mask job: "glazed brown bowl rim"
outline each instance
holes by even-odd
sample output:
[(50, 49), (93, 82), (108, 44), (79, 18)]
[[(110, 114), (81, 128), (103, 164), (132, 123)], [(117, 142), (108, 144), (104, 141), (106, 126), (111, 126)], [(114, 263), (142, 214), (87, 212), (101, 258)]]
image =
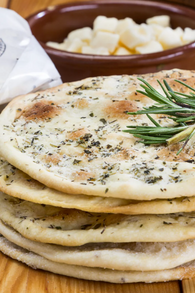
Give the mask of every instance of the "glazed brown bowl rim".
[[(170, 58), (174, 61), (178, 59), (183, 55), (186, 55), (190, 51), (195, 49), (195, 41), (172, 49), (168, 49), (161, 52), (152, 53), (144, 54), (120, 55), (121, 56), (113, 55), (95, 55), (90, 54), (76, 53), (60, 50), (47, 46), (44, 42), (40, 41), (39, 42), (46, 52), (51, 55), (60, 57), (65, 58), (71, 62), (72, 59), (81, 61), (79, 63), (91, 63), (97, 61), (108, 63), (116, 61), (121, 61), (121, 65), (119, 64), (116, 66), (122, 67), (127, 60), (132, 62), (132, 65), (147, 64), (152, 64), (158, 62), (162, 62)], [(162, 8), (166, 8), (168, 9), (182, 12), (183, 15), (188, 15), (189, 18), (193, 15), (195, 19), (195, 12), (192, 8), (188, 7), (178, 4), (153, 1), (137, 0), (120, 0), (122, 1), (114, 0), (95, 0), (93, 1), (85, 1), (71, 2), (48, 7), (44, 9), (40, 10), (29, 16), (26, 19), (31, 27), (31, 23), (35, 22), (40, 13), (42, 18), (46, 15), (58, 10), (67, 9), (67, 13), (72, 7), (80, 6), (82, 7), (87, 6), (110, 5), (115, 4), (122, 5), (131, 5), (131, 4), (139, 6), (139, 5), (152, 6), (160, 5)]]

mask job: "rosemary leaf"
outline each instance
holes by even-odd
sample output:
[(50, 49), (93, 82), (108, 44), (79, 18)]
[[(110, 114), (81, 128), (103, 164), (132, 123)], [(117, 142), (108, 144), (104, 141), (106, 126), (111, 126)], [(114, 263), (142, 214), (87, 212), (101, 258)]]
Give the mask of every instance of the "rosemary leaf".
[[(171, 92), (172, 97), (174, 98), (176, 102), (182, 103), (182, 105), (185, 109), (185, 107), (190, 108), (191, 108), (191, 107), (195, 109), (195, 99), (194, 101), (188, 100), (190, 99), (186, 100), (186, 98), (183, 98), (181, 97), (177, 94), (173, 92)], [(187, 105), (186, 103), (187, 101)]]
[[(157, 83), (158, 82), (164, 94), (163, 95), (152, 87), (148, 82), (141, 78), (137, 78), (143, 83), (140, 86), (145, 90), (138, 90), (136, 91), (150, 98), (157, 103), (153, 105), (148, 107), (143, 107), (143, 109), (136, 112), (129, 112), (126, 114), (133, 115), (141, 115), (146, 114), (148, 118), (154, 126), (150, 126), (146, 125), (138, 126), (133, 125), (131, 126), (127, 126), (127, 129), (122, 131), (130, 133), (141, 140), (139, 141), (146, 145), (155, 144), (165, 144), (169, 145), (184, 141), (183, 145), (177, 153), (178, 154), (183, 150), (189, 141), (195, 133), (195, 124), (192, 125), (192, 123), (195, 119), (195, 93), (194, 95), (195, 89), (181, 81), (177, 80), (176, 81), (193, 91), (188, 94), (186, 94), (174, 91), (169, 85), (166, 80), (163, 80), (164, 86), (158, 79)], [(175, 125), (173, 126), (168, 126), (164, 127), (159, 124), (150, 114), (163, 114), (167, 115), (167, 119), (174, 121)]]
[(149, 114), (146, 114), (147, 116), (153, 124), (157, 127), (161, 127), (159, 123), (154, 120)]
[(149, 108), (145, 108), (144, 110), (140, 110), (136, 112), (128, 112), (127, 114), (133, 115), (146, 114), (166, 114), (175, 116), (179, 116), (181, 112), (182, 113), (187, 113), (192, 114), (190, 113), (195, 113), (195, 111), (192, 109), (188, 109), (186, 108), (185, 110), (181, 108), (181, 107), (177, 109), (167, 108), (168, 109), (164, 108), (156, 107), (153, 107)]
[[(155, 137), (147, 135), (135, 134), (134, 136), (139, 138), (146, 139), (149, 141), (152, 140), (153, 142), (154, 138)], [(165, 141), (166, 143), (167, 139), (167, 136), (163, 137), (164, 136), (158, 137), (156, 135), (155, 140), (157, 144), (159, 141)]]
[(174, 80), (177, 82), (181, 84), (195, 92), (195, 89), (183, 82), (179, 80)]
[[(138, 79), (143, 82), (146, 86), (145, 86), (141, 84), (141, 86), (145, 89), (146, 93), (144, 94), (148, 93), (151, 94), (150, 98), (154, 99), (155, 97), (155, 101), (159, 102), (160, 103), (162, 102), (167, 104), (173, 107), (177, 107), (177, 106), (174, 102), (170, 101), (167, 97), (165, 97), (162, 95), (157, 91), (150, 85), (148, 85), (150, 84), (143, 79), (139, 78)], [(148, 87), (148, 88), (146, 87), (147, 85)]]
[(176, 143), (182, 141), (184, 139), (188, 138), (194, 130), (195, 129), (195, 125), (194, 125), (192, 126), (191, 126), (175, 135), (171, 138), (167, 140), (168, 145)]
[(170, 118), (173, 120), (178, 123), (187, 122), (188, 121), (189, 122), (195, 120), (195, 114), (194, 116), (190, 116), (181, 118)]
[(161, 87), (163, 91), (169, 100), (172, 100), (171, 97), (165, 89), (161, 82), (158, 80), (157, 81)]

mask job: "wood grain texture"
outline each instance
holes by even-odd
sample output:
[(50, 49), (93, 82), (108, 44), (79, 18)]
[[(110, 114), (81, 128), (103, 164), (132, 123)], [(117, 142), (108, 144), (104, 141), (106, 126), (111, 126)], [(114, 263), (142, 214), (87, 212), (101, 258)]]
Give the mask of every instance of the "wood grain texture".
[[(50, 6), (61, 4), (63, 3), (85, 1), (83, 0), (35, 0), (37, 1), (28, 0), (22, 1), (24, 0), (10, 0), (10, 2), (9, 7), (17, 12), (22, 16), (25, 18), (29, 16), (31, 14)], [(185, 5), (186, 6), (195, 7), (195, 1), (189, 0), (164, 0), (164, 2), (173, 2), (179, 4)], [(5, 0), (0, 0), (1, 1), (7, 1)], [(88, 0), (84, 0), (86, 1)]]
[(192, 280), (183, 280), (182, 283), (182, 288), (184, 293), (194, 293), (195, 291), (195, 279), (190, 279)]
[[(17, 12), (23, 17), (25, 18), (34, 13), (40, 10), (44, 9), (49, 6), (53, 6), (65, 3), (72, 2), (77, 2), (82, 1), (84, 0), (75, 0), (77, 1), (71, 0), (39, 0), (35, 1), (29, 0), (22, 1), (24, 0), (11, 0), (9, 7)], [(86, 0), (84, 1), (89, 1), (87, 0)], [(3, 0), (0, 0), (1, 1)]]
[(0, 7), (4, 7), (4, 8), (8, 7), (9, 4), (9, 0), (0, 0)]

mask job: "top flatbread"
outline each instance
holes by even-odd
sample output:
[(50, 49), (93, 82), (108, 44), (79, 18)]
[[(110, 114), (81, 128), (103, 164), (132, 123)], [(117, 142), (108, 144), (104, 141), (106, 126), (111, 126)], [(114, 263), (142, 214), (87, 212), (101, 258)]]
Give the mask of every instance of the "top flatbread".
[[(80, 81), (62, 85), (53, 89), (16, 98), (3, 111), (0, 118), (0, 154), (9, 162), (46, 186), (68, 193), (145, 200), (159, 198), (174, 198), (184, 196), (193, 196), (195, 187), (194, 146), (193, 141), (179, 156), (175, 155), (181, 144), (169, 147), (161, 146), (145, 146), (131, 135), (122, 131), (127, 125), (149, 123), (145, 114), (136, 117), (125, 114), (129, 111), (136, 111), (144, 106), (151, 104), (151, 100), (136, 92), (140, 87), (140, 83), (136, 76), (113, 76), (105, 77), (90, 78)], [(175, 82), (175, 79), (183, 80), (190, 85), (194, 86), (195, 78), (195, 72), (191, 71), (171, 70), (143, 76), (152, 86), (161, 91), (157, 81), (166, 79), (170, 86), (187, 93), (186, 88)], [(161, 121), (162, 125), (168, 124), (169, 119), (162, 115), (155, 118)]]

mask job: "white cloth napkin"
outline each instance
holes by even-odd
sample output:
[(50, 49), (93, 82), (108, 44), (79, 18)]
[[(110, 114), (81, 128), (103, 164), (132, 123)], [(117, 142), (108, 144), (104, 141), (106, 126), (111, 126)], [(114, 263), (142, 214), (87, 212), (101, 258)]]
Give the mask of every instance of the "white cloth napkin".
[(60, 76), (57, 70), (49, 57), (32, 34), (29, 26), (26, 20), (13, 11), (5, 8), (0, 8), (0, 105), (9, 102), (13, 97), (35, 91), (56, 86), (62, 83)]

